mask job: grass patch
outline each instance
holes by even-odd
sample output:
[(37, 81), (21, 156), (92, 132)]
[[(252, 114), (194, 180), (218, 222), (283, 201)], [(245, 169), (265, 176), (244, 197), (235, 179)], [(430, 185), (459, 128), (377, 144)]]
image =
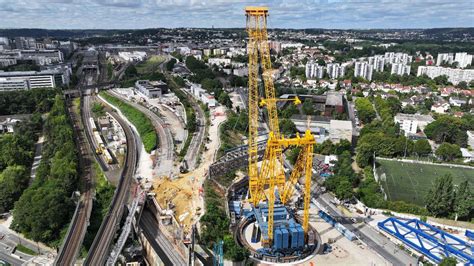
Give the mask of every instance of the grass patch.
[(165, 61), (165, 57), (157, 55), (154, 55), (149, 58), (144, 62), (136, 66), (137, 70), (138, 73), (141, 74), (148, 73), (152, 73), (158, 70), (160, 64)]
[(22, 252), (22, 253), (34, 256), (38, 255), (38, 253), (32, 250), (21, 244), (19, 244), (16, 246), (16, 250)]
[(144, 114), (130, 105), (119, 99), (105, 92), (101, 92), (100, 95), (113, 105), (120, 109), (121, 111), (127, 118), (136, 128), (144, 145), (146, 151), (149, 153), (157, 146), (157, 135), (154, 128), (152, 123), (148, 117)]
[(403, 201), (416, 204), (420, 206), (425, 206), (425, 198), (434, 181), (439, 177), (449, 174), (453, 177), (453, 182), (456, 186), (464, 180), (469, 180), (471, 187), (474, 185), (474, 170), (465, 168), (449, 166), (435, 165), (394, 161), (384, 160), (378, 160), (377, 172), (384, 190), (387, 195), (387, 199), (393, 201)]
[(76, 115), (80, 116), (80, 108), (81, 98), (77, 97), (78, 98), (74, 98), (74, 100), (72, 102), (73, 106), (73, 110)]

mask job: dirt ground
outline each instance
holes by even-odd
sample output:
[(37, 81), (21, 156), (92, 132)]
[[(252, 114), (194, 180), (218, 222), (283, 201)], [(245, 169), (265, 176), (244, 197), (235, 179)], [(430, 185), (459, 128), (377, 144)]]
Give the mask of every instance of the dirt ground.
[(155, 179), (154, 184), (154, 190), (157, 200), (164, 208), (168, 202), (175, 206), (173, 210), (178, 221), (183, 224), (185, 232), (188, 232), (191, 226), (197, 219), (201, 215), (204, 208), (204, 203), (203, 198), (200, 192), (207, 174), (208, 169), (210, 165), (215, 159), (216, 154), (220, 144), (219, 133), (219, 125), (226, 120), (225, 111), (224, 107), (220, 106), (211, 112), (211, 125), (209, 128), (209, 136), (210, 142), (205, 144), (207, 148), (202, 154), (199, 167), (188, 173), (180, 175), (178, 179), (172, 180), (165, 178)]

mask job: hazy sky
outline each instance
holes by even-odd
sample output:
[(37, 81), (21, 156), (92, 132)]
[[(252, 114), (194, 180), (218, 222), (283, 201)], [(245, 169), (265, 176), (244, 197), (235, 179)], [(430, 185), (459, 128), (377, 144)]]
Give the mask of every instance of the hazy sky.
[(419, 28), (446, 27), (474, 27), (474, 0), (281, 0), (247, 1), (225, 0), (66, 0), (0, 0), (0, 28), (44, 28), (61, 29), (70, 28), (79, 29), (83, 28), (126, 29), (164, 27), (244, 27), (245, 21), (243, 9), (247, 5), (267, 5), (270, 10), (269, 27), (290, 28)]

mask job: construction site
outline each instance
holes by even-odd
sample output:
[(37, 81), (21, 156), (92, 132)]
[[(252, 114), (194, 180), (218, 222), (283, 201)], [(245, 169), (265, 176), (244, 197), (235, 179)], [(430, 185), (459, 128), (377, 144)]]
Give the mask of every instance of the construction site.
[[(280, 131), (277, 106), (277, 102), (284, 101), (297, 105), (302, 104), (298, 97), (283, 99), (277, 98), (274, 86), (267, 31), (268, 7), (246, 7), (245, 12), (248, 37), (249, 82), (248, 95), (248, 135), (242, 147), (235, 150), (235, 159), (228, 150), (225, 156), (232, 157), (232, 166), (224, 162), (224, 167), (219, 168), (219, 164), (223, 159), (216, 158), (220, 143), (219, 138), (219, 126), (226, 120), (225, 109), (221, 106), (211, 110), (210, 122), (206, 130), (204, 146), (199, 155), (200, 159), (194, 168), (190, 168), (188, 173), (180, 174), (178, 178), (162, 177), (154, 180), (153, 189), (158, 203), (173, 214), (185, 234), (191, 234), (192, 225), (198, 223), (204, 211), (203, 186), (205, 179), (224, 175), (238, 169), (244, 169), (228, 188), (222, 187), (221, 192), (226, 195), (226, 213), (230, 218), (234, 237), (239, 244), (250, 252), (256, 261), (296, 263), (308, 259), (318, 252), (321, 247), (320, 237), (309, 221), (313, 156), (314, 137), (309, 130), (300, 135), (296, 132), (290, 136), (284, 136)], [(290, 172), (285, 165), (284, 153), (287, 149), (298, 147), (302, 150)]]
[[(314, 137), (308, 129), (302, 137), (298, 134), (290, 138), (285, 137), (280, 131), (277, 106), (277, 101), (289, 101), (293, 104), (298, 105), (302, 102), (296, 97), (289, 99), (281, 99), (276, 97), (273, 79), (267, 31), (268, 7), (248, 7), (245, 9), (248, 38), (247, 50), (249, 59), (249, 84), (248, 103), (249, 125), (248, 148), (248, 181), (246, 189), (239, 188), (240, 202), (233, 200), (233, 213), (237, 214), (239, 221), (235, 229), (235, 234), (240, 244), (246, 247), (253, 255), (254, 259), (272, 262), (297, 262), (313, 254), (320, 245), (320, 239), (316, 231), (309, 225), (309, 217), (313, 153)], [(260, 162), (258, 153), (259, 119), (264, 109), (268, 115), (265, 119), (268, 123), (269, 131), (265, 149)], [(294, 166), (293, 171), (285, 173), (283, 155), (285, 150), (291, 147), (299, 147), (301, 150)], [(303, 211), (302, 216), (297, 215), (297, 205), (301, 205)], [(263, 84), (259, 84), (259, 71), (261, 75)]]

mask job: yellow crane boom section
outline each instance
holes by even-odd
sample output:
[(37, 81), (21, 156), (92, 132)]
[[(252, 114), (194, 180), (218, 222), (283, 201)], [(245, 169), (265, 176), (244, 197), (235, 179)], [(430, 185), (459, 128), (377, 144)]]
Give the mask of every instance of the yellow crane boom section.
[[(270, 51), (268, 43), (267, 25), (268, 7), (246, 7), (246, 28), (248, 35), (247, 51), (249, 59), (248, 65), (249, 73), (249, 101), (248, 112), (249, 118), (248, 159), (249, 186), (251, 201), (256, 208), (260, 202), (267, 200), (268, 208), (268, 233), (269, 245), (273, 239), (273, 215), (275, 200), (275, 188), (279, 191), (281, 203), (286, 204), (292, 195), (294, 187), (301, 175), (305, 177), (304, 198), (304, 208), (303, 227), (306, 234), (308, 229), (313, 150), (315, 142), (314, 137), (308, 129), (302, 138), (298, 135), (294, 138), (286, 138), (280, 134), (278, 115), (276, 102), (282, 99), (276, 98), (273, 80), (273, 71), (271, 65)], [(259, 100), (261, 105), (267, 108), (270, 133), (261, 167), (258, 169), (257, 139), (258, 135)], [(293, 171), (287, 180), (284, 173), (282, 149), (291, 146), (298, 146), (302, 147)], [(258, 79), (260, 67), (265, 93), (260, 100)], [(292, 99), (296, 105), (301, 103), (299, 98)], [(269, 193), (264, 192), (268, 189)]]

